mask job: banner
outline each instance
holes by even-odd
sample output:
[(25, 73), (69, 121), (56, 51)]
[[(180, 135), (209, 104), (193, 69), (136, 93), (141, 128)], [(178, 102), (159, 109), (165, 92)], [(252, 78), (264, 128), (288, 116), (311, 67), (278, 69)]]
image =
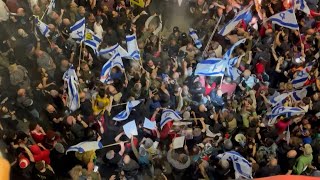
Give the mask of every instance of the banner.
[(143, 8), (145, 4), (143, 0), (130, 0), (130, 4), (132, 5), (136, 5), (142, 7)]

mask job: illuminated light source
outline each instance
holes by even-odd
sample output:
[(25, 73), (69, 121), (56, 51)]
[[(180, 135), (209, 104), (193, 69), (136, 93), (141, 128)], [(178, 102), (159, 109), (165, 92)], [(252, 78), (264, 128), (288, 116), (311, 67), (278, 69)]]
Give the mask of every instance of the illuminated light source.
[(283, 6), (286, 10), (292, 7), (292, 1), (290, 0), (284, 0), (283, 2)]

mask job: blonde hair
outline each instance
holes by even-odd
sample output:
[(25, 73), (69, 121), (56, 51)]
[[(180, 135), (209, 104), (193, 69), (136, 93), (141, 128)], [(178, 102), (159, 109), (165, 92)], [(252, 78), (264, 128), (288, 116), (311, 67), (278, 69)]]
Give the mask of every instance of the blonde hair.
[(72, 180), (78, 180), (79, 179), (79, 175), (80, 177), (82, 173), (82, 166), (80, 165), (78, 165), (74, 167), (69, 171), (69, 175), (71, 176)]

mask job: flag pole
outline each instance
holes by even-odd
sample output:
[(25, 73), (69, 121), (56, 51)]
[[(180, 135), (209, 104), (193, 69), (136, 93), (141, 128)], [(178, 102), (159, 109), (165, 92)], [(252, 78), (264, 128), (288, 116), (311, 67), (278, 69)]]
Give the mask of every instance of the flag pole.
[[(296, 14), (295, 16), (295, 12), (296, 8), (295, 10), (296, 1), (295, 0), (292, 8), (294, 17), (295, 17), (295, 18), (297, 22)], [(300, 42), (300, 43), (302, 47), (303, 42), (302, 41), (300, 30), (300, 28), (298, 25), (298, 30)]]
[(301, 37), (300, 28), (298, 30), (300, 42), (301, 48), (303, 44), (304, 45)]
[[(112, 105), (112, 107), (121, 106), (121, 105), (125, 105), (129, 102), (124, 102), (126, 103), (115, 104), (117, 105)], [(139, 101), (143, 101), (145, 99), (139, 99)]]
[[(121, 143), (119, 142), (117, 143), (115, 143), (103, 146), (101, 149), (104, 148), (110, 147), (115, 145), (119, 145)], [(130, 141), (128, 141), (123, 141), (123, 143), (126, 143)]]
[(219, 86), (220, 91), (221, 89), (224, 77), (224, 73), (221, 77), (220, 85)]
[(86, 36), (85, 32), (86, 34), (86, 26), (83, 33), (83, 38), (80, 43), (80, 50), (79, 59), (78, 66), (80, 69), (81, 61), (82, 60), (85, 58), (80, 56), (84, 55), (82, 53), (84, 47), (83, 42), (85, 40)]
[(214, 35), (218, 27), (218, 25), (219, 25), (222, 18), (222, 17), (221, 15), (211, 35), (205, 48), (202, 54), (202, 57), (204, 57), (205, 53), (208, 51), (209, 47), (209, 46)]
[[(86, 39), (86, 31), (87, 27), (86, 26), (84, 30), (84, 34), (83, 41), (85, 41)], [(81, 60), (84, 61), (84, 53)], [(85, 48), (85, 44), (83, 44), (82, 48)], [(85, 42), (83, 42), (83, 43), (84, 43)], [(88, 53), (88, 52), (87, 51), (87, 53)], [(80, 64), (79, 63), (79, 65), (80, 65)]]
[(82, 42), (80, 42), (80, 50), (78, 62), (78, 67), (80, 68), (81, 61), (82, 51), (82, 45), (83, 47)]
[(47, 13), (48, 9), (48, 6), (47, 8), (44, 12), (44, 13), (41, 18), (40, 20), (42, 20)]
[(52, 42), (50, 41), (48, 37), (46, 37), (47, 40), (50, 45), (50, 48), (52, 46)]

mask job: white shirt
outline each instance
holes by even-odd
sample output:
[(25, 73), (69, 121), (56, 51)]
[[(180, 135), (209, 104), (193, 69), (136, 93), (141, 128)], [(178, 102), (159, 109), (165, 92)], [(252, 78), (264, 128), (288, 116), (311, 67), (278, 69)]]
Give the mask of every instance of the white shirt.
[(103, 29), (101, 25), (96, 23), (94, 23), (94, 28), (93, 26), (94, 30), (94, 31), (99, 38), (102, 39), (102, 35), (104, 30)]
[(8, 8), (4, 2), (2, 1), (0, 1), (0, 21), (7, 21), (9, 18), (9, 12)]

